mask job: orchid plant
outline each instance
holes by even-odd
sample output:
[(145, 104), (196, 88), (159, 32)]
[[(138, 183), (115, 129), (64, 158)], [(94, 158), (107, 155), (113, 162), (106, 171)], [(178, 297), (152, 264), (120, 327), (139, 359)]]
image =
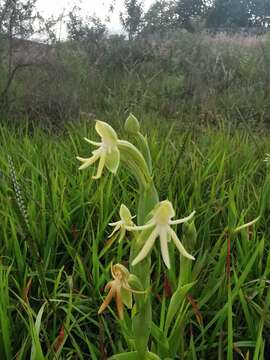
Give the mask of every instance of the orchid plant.
[[(76, 157), (82, 164), (78, 169), (83, 170), (98, 162), (97, 171), (93, 179), (98, 179), (105, 173), (105, 169), (114, 174), (118, 171), (119, 166), (122, 161), (138, 182), (137, 214), (133, 217), (127, 206), (123, 204), (120, 207), (118, 221), (108, 224), (114, 228), (110, 236), (115, 236), (120, 242), (124, 241), (128, 234), (131, 239), (129, 269), (122, 264), (111, 265), (112, 280), (105, 287), (107, 294), (99, 309), (98, 314), (103, 313), (114, 297), (120, 323), (124, 323), (126, 328), (131, 322), (132, 326), (128, 331), (130, 339), (130, 351), (120, 354), (116, 354), (110, 359), (157, 359), (170, 358), (169, 346), (165, 344), (160, 349), (150, 346), (150, 336), (156, 339), (155, 325), (152, 320), (151, 274), (154, 264), (151, 264), (151, 254), (157, 239), (160, 238), (160, 249), (163, 262), (169, 271), (171, 264), (168, 245), (171, 239), (180, 254), (180, 275), (179, 282), (175, 295), (172, 296), (167, 313), (163, 335), (169, 337), (169, 331), (174, 317), (180, 305), (176, 304), (175, 297), (181, 289), (182, 294), (192, 287), (193, 283), (187, 284), (186, 279), (190, 279), (191, 263), (195, 260), (194, 255), (196, 235), (194, 220), (195, 211), (180, 219), (174, 221), (175, 213), (171, 200), (167, 199), (160, 201), (153, 179), (152, 162), (150, 150), (147, 139), (140, 131), (140, 125), (135, 116), (131, 114), (126, 121), (125, 129), (136, 142), (137, 146), (126, 140), (120, 140), (114, 129), (107, 123), (100, 121), (96, 121), (95, 128), (102, 141), (97, 142), (84, 138), (88, 143), (98, 148), (92, 152), (90, 157)], [(181, 224), (185, 225), (183, 240), (182, 242), (173, 227)], [(124, 306), (132, 310), (130, 314), (124, 310)], [(131, 315), (131, 321), (125, 321)], [(173, 329), (170, 334), (172, 338)]]

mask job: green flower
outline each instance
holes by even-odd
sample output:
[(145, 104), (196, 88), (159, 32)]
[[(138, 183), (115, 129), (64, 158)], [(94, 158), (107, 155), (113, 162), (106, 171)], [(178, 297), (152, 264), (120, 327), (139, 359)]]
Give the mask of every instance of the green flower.
[(135, 258), (132, 263), (132, 267), (141, 261), (148, 255), (154, 244), (156, 239), (159, 237), (160, 241), (161, 252), (163, 260), (168, 269), (170, 267), (170, 262), (168, 248), (168, 242), (172, 239), (177, 248), (182, 255), (187, 258), (194, 260), (195, 258), (187, 252), (174, 230), (171, 227), (171, 225), (175, 225), (187, 222), (194, 217), (195, 211), (194, 211), (188, 216), (184, 218), (176, 220), (170, 220), (175, 216), (175, 212), (172, 205), (170, 201), (166, 200), (157, 204), (155, 208), (152, 212), (152, 217), (150, 221), (146, 224), (142, 226), (127, 226), (126, 229), (130, 231), (152, 230), (150, 234), (138, 255)]
[(79, 168), (79, 170), (83, 170), (90, 166), (94, 163), (99, 160), (97, 174), (92, 178), (97, 179), (101, 177), (104, 167), (114, 174), (116, 173), (119, 165), (120, 159), (120, 153), (117, 144), (118, 138), (116, 133), (112, 127), (108, 124), (101, 121), (97, 121), (95, 127), (97, 132), (101, 138), (101, 142), (95, 142), (88, 139), (84, 138), (87, 142), (93, 145), (98, 147), (98, 149), (93, 151), (91, 157), (87, 158), (77, 157), (77, 159), (83, 163)]
[(133, 226), (134, 224), (132, 220), (135, 216), (132, 216), (128, 208), (123, 204), (122, 204), (119, 211), (120, 219), (119, 221), (113, 223), (109, 223), (109, 225), (114, 227), (114, 229), (110, 235), (109, 237), (112, 237), (115, 233), (119, 231), (119, 242), (121, 242), (125, 236), (126, 232), (126, 227), (129, 226)]

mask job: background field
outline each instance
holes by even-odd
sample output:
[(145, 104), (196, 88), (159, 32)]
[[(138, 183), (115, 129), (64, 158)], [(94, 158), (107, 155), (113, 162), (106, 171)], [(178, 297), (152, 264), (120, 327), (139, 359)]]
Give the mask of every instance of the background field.
[[(0, 85), (0, 109), (3, 119), (18, 121), (27, 118), (39, 123), (44, 127), (52, 126), (60, 128), (64, 121), (78, 120), (81, 116), (81, 112), (86, 113), (88, 118), (104, 117), (113, 118), (126, 118), (131, 111), (139, 117), (154, 116), (164, 119), (173, 119), (182, 122), (194, 122), (198, 124), (214, 123), (225, 120), (238, 124), (242, 118), (253, 127), (269, 127), (270, 79), (269, 75), (270, 59), (270, 40), (268, 34), (259, 37), (240, 34), (228, 35), (224, 34), (210, 35), (199, 33), (191, 34), (182, 29), (162, 36), (154, 34), (128, 41), (123, 37), (117, 35), (106, 37), (87, 43), (75, 41), (45, 45), (22, 41), (14, 44), (11, 70), (3, 63)], [(4, 90), (9, 79), (9, 72), (14, 69), (18, 69), (6, 94)], [(29, 56), (33, 65), (23, 66), (29, 62)]]
[[(43, 19), (38, 12), (35, 0), (0, 0), (0, 360), (40, 360), (107, 359), (113, 354), (134, 350), (134, 341), (130, 329), (131, 317), (125, 316), (125, 324), (117, 319), (114, 303), (99, 317), (98, 310), (104, 298), (104, 287), (111, 277), (109, 264), (118, 262), (128, 266), (131, 241), (129, 237), (119, 245), (115, 238), (108, 238), (111, 230), (107, 223), (117, 221), (119, 206), (124, 203), (136, 214), (137, 184), (122, 164), (115, 177), (107, 172), (98, 182), (92, 179), (96, 166), (80, 172), (76, 155), (88, 157), (93, 149), (82, 138), (99, 139), (94, 129), (96, 118), (112, 124), (120, 139), (128, 139), (123, 122), (133, 112), (141, 122), (142, 133), (147, 135), (153, 159), (154, 179), (161, 200), (169, 199), (177, 211), (177, 219), (196, 211), (197, 238), (195, 244), (184, 244), (197, 259), (191, 264), (181, 257), (169, 243), (172, 270), (168, 271), (161, 260), (158, 243), (152, 252), (151, 295), (153, 311), (149, 349), (163, 360), (221, 360), (225, 359), (266, 360), (270, 358), (270, 257), (269, 226), (270, 194), (270, 10), (269, 1), (255, 0), (175, 0), (157, 1), (145, 12), (141, 0), (126, 0), (121, 20), (125, 33), (113, 35), (96, 16), (87, 16), (76, 6), (56, 19)], [(170, 327), (166, 326), (170, 301), (177, 298)], [(235, 234), (234, 229), (258, 217), (258, 221)], [(191, 275), (184, 279), (185, 287), (172, 296), (190, 267)], [(55, 28), (66, 28), (66, 37), (57, 36)], [(179, 225), (176, 232), (184, 243), (187, 238)]]

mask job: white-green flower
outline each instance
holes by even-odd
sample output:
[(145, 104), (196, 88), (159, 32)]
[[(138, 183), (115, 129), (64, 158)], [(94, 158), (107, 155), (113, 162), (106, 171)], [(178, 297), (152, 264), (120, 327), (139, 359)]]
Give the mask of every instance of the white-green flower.
[(135, 258), (132, 263), (133, 266), (137, 264), (145, 258), (149, 253), (158, 237), (160, 238), (160, 244), (162, 257), (167, 268), (170, 268), (170, 262), (168, 248), (168, 242), (172, 239), (177, 248), (182, 255), (189, 259), (194, 260), (195, 258), (187, 252), (174, 230), (171, 227), (171, 225), (175, 225), (187, 222), (194, 217), (195, 211), (194, 211), (188, 216), (184, 218), (176, 220), (170, 220), (175, 216), (175, 212), (172, 205), (170, 201), (166, 200), (157, 204), (155, 208), (152, 212), (152, 217), (150, 221), (146, 224), (142, 226), (126, 226), (127, 230), (133, 231), (148, 230), (152, 230), (150, 234), (138, 255)]
[(82, 170), (90, 166), (94, 163), (99, 160), (97, 174), (92, 178), (97, 179), (101, 177), (104, 166), (110, 171), (115, 174), (118, 168), (120, 160), (120, 153), (117, 144), (118, 138), (116, 133), (112, 127), (108, 124), (101, 121), (97, 121), (95, 127), (97, 132), (101, 138), (101, 142), (95, 142), (85, 138), (84, 139), (91, 144), (98, 147), (98, 149), (93, 151), (91, 157), (87, 158), (77, 157), (77, 159), (83, 163), (78, 169)]
[(132, 220), (135, 216), (132, 216), (128, 208), (123, 204), (122, 204), (119, 211), (120, 219), (119, 221), (113, 223), (109, 223), (109, 225), (114, 227), (114, 229), (110, 235), (109, 237), (112, 237), (115, 233), (119, 231), (119, 242), (121, 242), (125, 236), (127, 228), (128, 227), (133, 226), (134, 224)]

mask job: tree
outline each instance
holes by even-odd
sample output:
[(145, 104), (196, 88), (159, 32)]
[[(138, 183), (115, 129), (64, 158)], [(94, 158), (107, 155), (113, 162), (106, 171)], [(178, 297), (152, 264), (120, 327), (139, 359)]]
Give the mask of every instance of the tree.
[(107, 29), (105, 25), (101, 21), (98, 17), (92, 16), (88, 16), (84, 19), (79, 13), (81, 9), (77, 7), (75, 7), (72, 12), (69, 13), (69, 19), (67, 22), (68, 38), (74, 42), (78, 45), (82, 46), (85, 51), (86, 51), (90, 61), (92, 62), (96, 62), (102, 52), (101, 48), (103, 47), (104, 43), (107, 33)]
[(251, 15), (252, 13), (251, 20), (253, 25), (266, 28), (270, 26), (270, 1), (264, 0), (253, 0), (251, 5)]
[(222, 27), (227, 28), (240, 28), (238, 27), (246, 28), (251, 26), (254, 27), (268, 27), (270, 24), (270, 1), (266, 0), (215, 0), (211, 9), (208, 14), (207, 19), (206, 25), (209, 27), (218, 28)]
[(0, 0), (0, 34), (5, 34), (11, 37), (29, 38), (34, 32), (33, 24), (38, 15), (35, 11), (36, 0)]
[(176, 2), (176, 6), (175, 11), (178, 17), (178, 22), (180, 27), (184, 27), (185, 29), (189, 31), (193, 31), (192, 21), (195, 19), (202, 17), (205, 13), (207, 8), (209, 5), (209, 1), (205, 0), (179, 0), (177, 1)]
[(2, 39), (2, 54), (0, 54), (1, 68), (3, 69), (7, 68), (6, 76), (1, 76), (0, 103), (1, 109), (8, 106), (8, 93), (14, 78), (19, 69), (31, 65), (28, 63), (21, 62), (17, 64), (14, 60), (14, 41), (20, 39), (29, 39), (35, 32), (34, 26), (35, 20), (39, 18), (39, 16), (35, 9), (36, 0), (0, 0), (0, 35)]
[(143, 20), (143, 2), (138, 0), (125, 0), (124, 7), (125, 5), (125, 14), (121, 13), (120, 16), (120, 20), (124, 29), (128, 34), (129, 38), (129, 40), (131, 40), (138, 34), (141, 29)]
[(250, 25), (251, 15), (251, 0), (215, 0), (212, 8), (207, 18), (207, 26), (216, 28), (221, 27), (229, 28), (236, 27), (247, 27)]
[(143, 24), (142, 33), (161, 33), (159, 34), (165, 33), (171, 30), (176, 27), (177, 21), (177, 17), (176, 10), (175, 1), (169, 0), (159, 0), (154, 3), (149, 9), (144, 16), (143, 20)]
[(79, 15), (80, 8), (76, 7), (73, 11), (69, 13), (69, 20), (67, 21), (67, 25), (68, 35), (69, 39), (86, 44), (89, 43), (93, 43), (97, 44), (101, 40), (103, 39), (106, 34), (106, 27), (97, 16), (88, 16), (84, 19)]

